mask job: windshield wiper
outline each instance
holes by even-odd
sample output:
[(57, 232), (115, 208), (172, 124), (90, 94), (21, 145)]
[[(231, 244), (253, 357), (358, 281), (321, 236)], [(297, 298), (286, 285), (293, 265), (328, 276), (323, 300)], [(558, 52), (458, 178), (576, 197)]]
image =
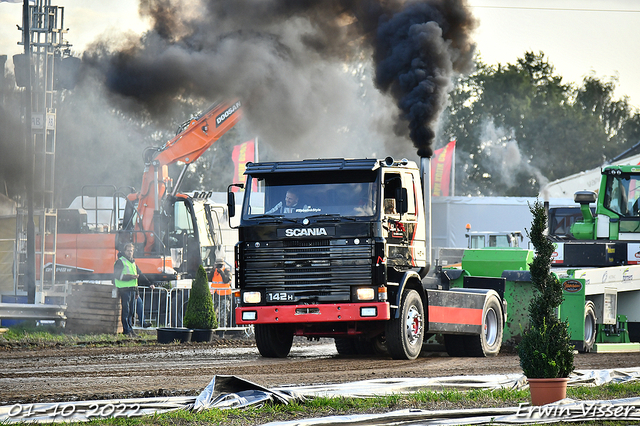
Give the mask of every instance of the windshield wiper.
[(355, 221), (356, 219), (351, 217), (345, 216), (343, 216), (339, 214), (333, 214), (326, 213), (322, 214), (318, 214), (305, 217), (308, 219), (316, 219), (316, 222), (338, 222), (344, 219)]
[(298, 222), (294, 219), (290, 218), (286, 218), (282, 215), (264, 214), (263, 215), (253, 216), (249, 218), (253, 220), (267, 219), (271, 219), (272, 222), (277, 223), (281, 223), (286, 220), (287, 221), (295, 223)]

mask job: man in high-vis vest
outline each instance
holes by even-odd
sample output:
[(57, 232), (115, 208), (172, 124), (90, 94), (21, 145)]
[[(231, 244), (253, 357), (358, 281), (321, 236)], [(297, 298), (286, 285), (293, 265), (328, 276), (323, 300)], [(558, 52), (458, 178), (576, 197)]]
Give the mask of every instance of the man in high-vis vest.
[(215, 265), (215, 269), (213, 275), (211, 279), (211, 284), (224, 285), (229, 284), (231, 280), (231, 272), (223, 260), (218, 259)]
[(131, 243), (127, 243), (114, 265), (114, 283), (118, 290), (121, 302), (121, 320), (124, 334), (128, 336), (134, 336), (136, 335), (133, 329), (133, 321), (135, 301), (138, 290), (138, 278), (141, 277), (146, 280), (147, 277), (141, 276), (141, 271), (135, 263), (134, 256), (134, 245)]

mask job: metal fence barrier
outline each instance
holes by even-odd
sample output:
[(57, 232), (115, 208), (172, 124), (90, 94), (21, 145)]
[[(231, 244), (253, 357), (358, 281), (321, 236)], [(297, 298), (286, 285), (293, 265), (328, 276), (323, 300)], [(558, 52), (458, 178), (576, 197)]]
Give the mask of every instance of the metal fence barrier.
[[(167, 289), (157, 287), (153, 289), (147, 287), (139, 286), (139, 298), (135, 307), (134, 328), (182, 327), (191, 289), (187, 288), (177, 288)], [(247, 334), (251, 334), (250, 327), (235, 325), (235, 301), (230, 287), (221, 286), (212, 288), (212, 300), (218, 323), (218, 330), (225, 331), (241, 331)]]
[(167, 301), (169, 297), (169, 290), (161, 287), (155, 287), (153, 290), (148, 287), (139, 286), (139, 297), (136, 301), (134, 312), (134, 326), (139, 327), (167, 327), (169, 316), (169, 305)]

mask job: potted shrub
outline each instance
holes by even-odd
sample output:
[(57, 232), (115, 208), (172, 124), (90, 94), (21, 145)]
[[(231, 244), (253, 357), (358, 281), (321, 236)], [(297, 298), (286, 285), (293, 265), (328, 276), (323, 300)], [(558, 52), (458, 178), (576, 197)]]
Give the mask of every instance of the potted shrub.
[(162, 327), (156, 329), (157, 335), (157, 342), (163, 344), (167, 344), (175, 342), (183, 343), (190, 342), (192, 338), (193, 330), (187, 328), (181, 327)]
[(214, 331), (218, 326), (217, 320), (210, 291), (206, 271), (201, 265), (197, 272), (196, 278), (193, 282), (183, 321), (186, 327), (194, 330), (190, 341), (194, 342), (211, 341), (214, 335)]
[(531, 281), (537, 291), (528, 307), (530, 324), (517, 347), (521, 367), (529, 383), (533, 405), (543, 405), (565, 398), (568, 378), (574, 369), (574, 348), (570, 341), (570, 335), (567, 323), (559, 319), (556, 312), (563, 300), (562, 287), (556, 275), (551, 272), (551, 264), (554, 245), (544, 234), (547, 223), (546, 211), (541, 203), (537, 200), (530, 208), (533, 218), (531, 229), (528, 234), (536, 253), (534, 260), (530, 265)]

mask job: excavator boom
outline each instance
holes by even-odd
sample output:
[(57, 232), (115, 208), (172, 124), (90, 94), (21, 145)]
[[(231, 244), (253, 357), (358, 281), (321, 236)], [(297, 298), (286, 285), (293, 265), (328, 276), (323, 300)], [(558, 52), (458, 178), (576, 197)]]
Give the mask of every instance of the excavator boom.
[[(138, 218), (135, 229), (145, 233), (145, 252), (152, 250), (157, 228), (157, 214), (160, 210), (170, 181), (168, 174), (168, 165), (178, 162), (185, 162), (185, 167), (196, 160), (221, 137), (241, 119), (242, 114), (241, 103), (238, 99), (232, 102), (221, 102), (214, 105), (201, 115), (185, 124), (176, 136), (159, 148), (149, 151), (150, 155), (145, 157), (145, 168), (140, 192), (137, 196)], [(177, 182), (172, 195), (176, 193), (181, 182)]]
[(236, 101), (231, 103), (222, 102), (215, 104), (198, 118), (193, 119), (172, 139), (160, 148), (154, 159), (159, 165), (166, 165), (178, 162), (189, 164), (197, 159), (214, 143), (241, 119), (241, 101)]

